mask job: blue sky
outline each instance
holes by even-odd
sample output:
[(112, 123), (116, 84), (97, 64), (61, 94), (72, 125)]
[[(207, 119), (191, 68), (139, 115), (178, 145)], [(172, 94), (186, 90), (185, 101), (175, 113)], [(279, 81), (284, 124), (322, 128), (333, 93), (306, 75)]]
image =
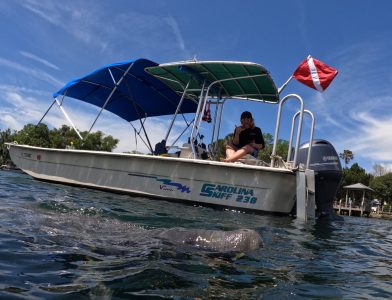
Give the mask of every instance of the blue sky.
[[(390, 20), (392, 1), (384, 0), (278, 1), (179, 0), (163, 1), (102, 1), (96, 0), (74, 1), (18, 0), (10, 1), (2, 0), (0, 4), (0, 69), (0, 129), (10, 128), (20, 130), (26, 122), (37, 123), (53, 100), (51, 95), (69, 81), (108, 63), (143, 57), (161, 63), (188, 59), (250, 61), (261, 64), (269, 70), (277, 85), (281, 86), (308, 54), (338, 69), (339, 73), (326, 92), (320, 93), (293, 80), (282, 94), (297, 93), (303, 97), (306, 108), (314, 113), (316, 121), (315, 137), (330, 140), (339, 152), (349, 148), (354, 153), (355, 161), (370, 172), (375, 162), (392, 168), (392, 89), (392, 26)], [(251, 110), (259, 127), (265, 132), (274, 133), (277, 106), (233, 103), (226, 108), (222, 135), (232, 132), (242, 110)], [(127, 151), (135, 149), (132, 127), (124, 121), (105, 112), (94, 129), (116, 136), (121, 140), (117, 151)], [(71, 100), (65, 103), (66, 110), (81, 130), (88, 130), (97, 112), (95, 108)], [(148, 120), (153, 142), (159, 141), (164, 134), (168, 121), (165, 117)], [(68, 123), (56, 107), (44, 120), (50, 127)], [(280, 137), (287, 138), (291, 114), (298, 108), (294, 105), (289, 105), (285, 114), (289, 118)], [(144, 150), (143, 145), (139, 141), (137, 150)], [(306, 124), (303, 139), (308, 137)]]

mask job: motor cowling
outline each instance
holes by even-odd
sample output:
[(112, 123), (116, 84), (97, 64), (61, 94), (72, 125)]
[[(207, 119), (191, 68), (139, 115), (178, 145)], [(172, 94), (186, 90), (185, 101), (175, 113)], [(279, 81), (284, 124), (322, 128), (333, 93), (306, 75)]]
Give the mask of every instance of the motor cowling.
[[(309, 165), (309, 169), (314, 170), (315, 174), (315, 191), (316, 213), (316, 217), (319, 218), (329, 217), (334, 219), (338, 218), (333, 208), (333, 202), (342, 179), (343, 173), (338, 154), (332, 144), (326, 140), (319, 139), (313, 140)], [(306, 165), (309, 147), (309, 142), (303, 144), (299, 147), (297, 159), (299, 165)]]

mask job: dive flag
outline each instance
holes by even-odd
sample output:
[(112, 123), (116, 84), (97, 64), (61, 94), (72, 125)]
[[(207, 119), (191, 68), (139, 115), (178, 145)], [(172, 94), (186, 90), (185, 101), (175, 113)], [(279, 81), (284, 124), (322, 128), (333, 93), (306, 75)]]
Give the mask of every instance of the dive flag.
[(321, 92), (325, 90), (336, 76), (338, 72), (337, 70), (316, 59), (312, 58), (310, 55), (305, 59), (301, 63), (295, 71), (292, 76), (299, 81), (304, 84)]

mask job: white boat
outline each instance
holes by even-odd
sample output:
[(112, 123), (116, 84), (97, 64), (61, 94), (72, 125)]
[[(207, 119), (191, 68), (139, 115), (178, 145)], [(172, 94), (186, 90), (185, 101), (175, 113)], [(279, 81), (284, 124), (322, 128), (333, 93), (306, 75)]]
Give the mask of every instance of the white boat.
[[(235, 210), (289, 214), (296, 211), (302, 218), (323, 214), (329, 214), (332, 209), (332, 201), (341, 177), (341, 169), (338, 157), (332, 146), (327, 141), (313, 141), (314, 120), (311, 112), (305, 110), (303, 100), (297, 95), (289, 95), (280, 99), (280, 93), (266, 69), (258, 64), (246, 62), (205, 62), (189, 61), (158, 65), (144, 58), (105, 66), (81, 78), (75, 79), (54, 94), (54, 100), (50, 108), (55, 104), (59, 106), (74, 128), (78, 132), (63, 107), (65, 96), (81, 100), (110, 111), (130, 122), (138, 120), (145, 135), (144, 142), (154, 155), (132, 154), (64, 149), (51, 149), (8, 143), (12, 161), (25, 172), (36, 179), (124, 193), (136, 194), (159, 199), (228, 208)], [(224, 104), (229, 99), (279, 104), (271, 163), (267, 164), (253, 158), (244, 159), (237, 163), (216, 162), (216, 142), (219, 136)], [(289, 147), (290, 161), (284, 161), (275, 155), (279, 132), (281, 111), (285, 102), (290, 99), (298, 101), (300, 110), (293, 116)], [(173, 118), (165, 138), (153, 148), (143, 125), (146, 117), (172, 114)], [(193, 118), (188, 124), (191, 128), (189, 142), (179, 147), (165, 146), (176, 118), (183, 113), (193, 113)], [(197, 143), (204, 111), (209, 104), (216, 107), (211, 126), (211, 144), (206, 150)], [(300, 146), (303, 116), (307, 112), (313, 119), (309, 143)], [(295, 145), (293, 141), (294, 126), (298, 122)], [(177, 154), (166, 154), (168, 149), (178, 149)]]

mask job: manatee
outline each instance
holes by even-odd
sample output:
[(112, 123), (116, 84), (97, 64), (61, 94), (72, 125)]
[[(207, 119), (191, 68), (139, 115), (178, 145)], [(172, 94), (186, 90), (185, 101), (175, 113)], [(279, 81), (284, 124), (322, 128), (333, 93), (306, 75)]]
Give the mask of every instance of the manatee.
[(240, 229), (231, 231), (213, 230), (193, 229), (173, 228), (171, 229), (162, 230), (156, 234), (157, 238), (165, 240), (173, 244), (180, 244), (193, 246), (201, 249), (222, 252), (238, 251), (241, 252), (258, 249), (262, 243), (260, 234), (254, 230), (248, 229)]
[(39, 232), (35, 239), (41, 239), (42, 244), (53, 243), (73, 247), (90, 247), (94, 248), (96, 253), (101, 254), (120, 254), (129, 251), (138, 251), (138, 249), (159, 249), (164, 241), (167, 244), (176, 246), (181, 245), (193, 247), (204, 250), (216, 252), (244, 252), (257, 249), (262, 243), (260, 235), (257, 231), (250, 229), (241, 229), (229, 231), (219, 230), (191, 229), (179, 227), (167, 229), (163, 228), (147, 229), (140, 225), (111, 219), (107, 219), (95, 216), (83, 215), (71, 213), (63, 214), (45, 212), (29, 217), (29, 229), (35, 231)]

